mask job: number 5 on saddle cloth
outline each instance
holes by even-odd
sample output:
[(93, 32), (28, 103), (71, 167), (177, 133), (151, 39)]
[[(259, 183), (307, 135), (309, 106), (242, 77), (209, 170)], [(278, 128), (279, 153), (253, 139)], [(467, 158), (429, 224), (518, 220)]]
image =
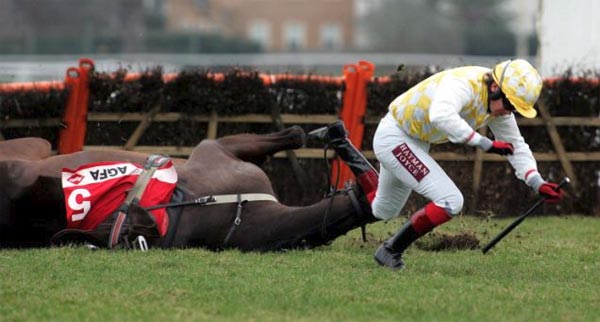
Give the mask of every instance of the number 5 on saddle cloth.
[(177, 174), (170, 159), (164, 156), (152, 155), (146, 161), (144, 166), (126, 162), (103, 162), (84, 165), (75, 170), (63, 169), (62, 182), (65, 199), (67, 222), (67, 228), (57, 233), (52, 239), (53, 244), (61, 244), (67, 242), (90, 242), (114, 248), (124, 242), (124, 247), (129, 247), (129, 240), (135, 234), (153, 238), (164, 236), (169, 225), (169, 217), (164, 208), (147, 211), (145, 207), (166, 203), (171, 200), (177, 183)]

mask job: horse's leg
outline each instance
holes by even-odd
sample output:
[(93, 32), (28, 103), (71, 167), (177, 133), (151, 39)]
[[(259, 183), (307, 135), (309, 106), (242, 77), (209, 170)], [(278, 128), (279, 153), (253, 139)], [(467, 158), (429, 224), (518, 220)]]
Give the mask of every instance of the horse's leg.
[(302, 147), (304, 145), (306, 137), (303, 129), (299, 126), (293, 126), (281, 131), (263, 135), (255, 134), (242, 134), (227, 136), (219, 139), (216, 141), (241, 160), (256, 163), (264, 161), (265, 157), (284, 150), (295, 149)]
[(355, 176), (360, 186), (363, 190), (370, 203), (374, 199), (378, 183), (378, 172), (369, 162), (364, 156), (352, 143), (348, 138), (344, 125), (342, 121), (337, 121), (327, 126), (311, 132), (309, 136), (319, 137), (332, 146), (338, 155), (349, 167)]
[(14, 217), (11, 213), (11, 199), (9, 193), (12, 187), (10, 186), (9, 182), (9, 168), (7, 162), (0, 162), (0, 249), (5, 242), (4, 240), (14, 225)]
[(45, 139), (34, 137), (29, 137), (25, 138), (22, 138), (0, 141), (0, 160), (22, 159), (23, 160), (38, 160), (48, 158), (51, 154), (51, 144)]
[(21, 160), (0, 161), (0, 247), (11, 246), (44, 246), (48, 244), (49, 236), (59, 228), (65, 226), (64, 211), (64, 202), (59, 178), (39, 177), (37, 162)]

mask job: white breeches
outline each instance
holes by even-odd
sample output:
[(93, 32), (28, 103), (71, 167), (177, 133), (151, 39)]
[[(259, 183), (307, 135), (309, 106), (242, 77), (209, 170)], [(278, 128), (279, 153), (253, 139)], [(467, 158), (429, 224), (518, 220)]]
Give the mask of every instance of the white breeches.
[(399, 216), (401, 210), (405, 204), (412, 190), (432, 201), (438, 206), (444, 208), (452, 217), (462, 210), (464, 200), (461, 192), (440, 166), (428, 153), (430, 147), (430, 143), (409, 137), (397, 124), (389, 113), (381, 121), (374, 136), (373, 148), (380, 165), (380, 171), (378, 188), (372, 206), (374, 216), (381, 219), (386, 220)]

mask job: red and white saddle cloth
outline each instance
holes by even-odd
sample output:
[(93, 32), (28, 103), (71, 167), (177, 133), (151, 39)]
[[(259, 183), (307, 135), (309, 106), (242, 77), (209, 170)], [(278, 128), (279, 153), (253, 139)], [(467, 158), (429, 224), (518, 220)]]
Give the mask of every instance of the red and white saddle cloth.
[[(134, 163), (112, 162), (100, 162), (82, 166), (75, 170), (62, 168), (62, 185), (65, 198), (67, 222), (67, 228), (86, 230), (93, 230), (117, 209), (124, 201), (129, 191), (135, 183), (138, 177), (143, 171), (143, 167)], [(169, 202), (176, 186), (177, 180), (177, 174), (171, 160), (156, 170), (148, 183), (139, 203), (142, 207), (146, 207)], [(165, 236), (168, 226), (168, 216), (164, 207), (150, 211), (156, 222), (161, 236)]]

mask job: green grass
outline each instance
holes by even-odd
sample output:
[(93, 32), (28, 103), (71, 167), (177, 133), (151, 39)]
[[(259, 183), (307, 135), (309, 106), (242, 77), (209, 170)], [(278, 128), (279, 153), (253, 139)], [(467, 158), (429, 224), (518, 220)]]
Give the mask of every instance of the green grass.
[[(395, 272), (379, 267), (373, 262), (372, 254), (380, 242), (400, 226), (400, 220), (368, 226), (369, 241), (362, 244), (358, 230), (330, 245), (316, 250), (261, 254), (232, 251), (217, 253), (200, 250), (152, 250), (148, 253), (117, 251), (92, 251), (81, 247), (0, 251), (0, 321), (324, 321), (600, 321), (600, 219), (578, 217), (553, 217), (549, 218), (529, 218), (485, 256), (479, 250), (425, 251), (413, 246), (406, 253), (407, 269)], [(444, 233), (473, 232), (484, 244), (512, 220), (484, 221), (474, 218), (458, 218), (437, 230)]]

